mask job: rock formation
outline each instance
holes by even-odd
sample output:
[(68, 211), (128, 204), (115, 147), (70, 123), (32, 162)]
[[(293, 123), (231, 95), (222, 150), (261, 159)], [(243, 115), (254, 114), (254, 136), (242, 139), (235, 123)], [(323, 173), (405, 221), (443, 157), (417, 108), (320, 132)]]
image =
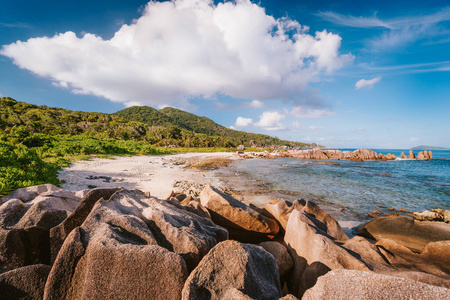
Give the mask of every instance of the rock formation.
[[(443, 222), (420, 221), (405, 217), (381, 217), (359, 228), (359, 233), (376, 240), (376, 245), (360, 235), (349, 239), (336, 221), (313, 202), (301, 199), (295, 201), (273, 200), (265, 205), (264, 210), (254, 209), (208, 185), (203, 189), (200, 199), (178, 193), (172, 193), (167, 200), (160, 200), (137, 190), (111, 189), (95, 189), (90, 191), (68, 192), (51, 185), (43, 185), (17, 190), (0, 201), (0, 298), (15, 299), (261, 299), (279, 299), (316, 298), (369, 298), (384, 297), (386, 290), (393, 289), (402, 296), (435, 297), (448, 298), (450, 283), (450, 225)], [(446, 221), (446, 210), (431, 210), (433, 216)], [(360, 151), (362, 157), (371, 157), (372, 152)]]
[(200, 195), (200, 200), (202, 205), (207, 208), (211, 215), (212, 219), (215, 223), (228, 229), (231, 237), (240, 240), (246, 239), (247, 241), (251, 241), (268, 236), (274, 236), (278, 234), (279, 230), (278, 224), (273, 220), (264, 216), (243, 203), (235, 199), (231, 196), (220, 191), (210, 186), (206, 186)]
[(375, 299), (396, 299), (400, 300), (405, 299), (448, 299), (450, 296), (450, 290), (445, 288), (440, 288), (419, 282), (402, 278), (382, 275), (372, 273), (353, 270), (334, 270), (319, 278), (316, 285), (305, 293), (303, 299), (307, 300), (324, 299), (364, 299), (368, 300)]
[(210, 251), (203, 259), (195, 270), (191, 273), (184, 286), (182, 294), (182, 299), (186, 300), (191, 299), (279, 299), (281, 296), (281, 290), (277, 265), (273, 256), (262, 248), (254, 245), (244, 244), (234, 241), (226, 241), (219, 244)]

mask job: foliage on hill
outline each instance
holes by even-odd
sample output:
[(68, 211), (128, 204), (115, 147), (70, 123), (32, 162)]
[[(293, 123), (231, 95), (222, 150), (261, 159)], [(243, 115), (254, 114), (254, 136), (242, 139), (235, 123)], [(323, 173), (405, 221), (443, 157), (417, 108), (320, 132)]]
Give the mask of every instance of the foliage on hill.
[(273, 137), (267, 135), (251, 133), (229, 129), (216, 123), (209, 118), (200, 116), (177, 109), (169, 107), (161, 109), (157, 115), (155, 112), (156, 110), (150, 107), (143, 106), (139, 107), (135, 106), (122, 110), (115, 114), (115, 115), (123, 117), (131, 121), (138, 121), (150, 125), (155, 124), (155, 118), (161, 118), (160, 114), (164, 115), (168, 117), (172, 125), (185, 129), (196, 134), (205, 134), (208, 136), (213, 136), (225, 138), (233, 146), (241, 145), (250, 146), (251, 144), (264, 147), (275, 146), (284, 146), (296, 148), (310, 147), (311, 145), (299, 142), (286, 141)]

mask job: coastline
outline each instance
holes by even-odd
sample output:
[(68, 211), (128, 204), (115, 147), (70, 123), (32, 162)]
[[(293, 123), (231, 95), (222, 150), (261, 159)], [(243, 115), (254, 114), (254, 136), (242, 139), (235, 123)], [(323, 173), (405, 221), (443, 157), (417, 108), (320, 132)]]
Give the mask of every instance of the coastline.
[(279, 199), (291, 201), (302, 198), (315, 202), (340, 223), (347, 235), (353, 236), (352, 228), (364, 222), (360, 220), (355, 220), (353, 214), (349, 213), (346, 207), (324, 201), (301, 193), (282, 190), (274, 190), (268, 182), (253, 179), (236, 172), (233, 167), (227, 167), (229, 162), (235, 162), (246, 158), (233, 152), (215, 152), (211, 153), (189, 153), (170, 155), (115, 157), (110, 159), (96, 158), (86, 161), (78, 161), (60, 171), (58, 175), (59, 179), (65, 181), (61, 187), (66, 190), (77, 191), (99, 187), (106, 188), (113, 188), (120, 187), (128, 189), (138, 189), (160, 199), (165, 199), (174, 191), (188, 194), (194, 191), (193, 196), (197, 196), (205, 185), (212, 185), (228, 193), (245, 204), (263, 208), (265, 203), (272, 199)]

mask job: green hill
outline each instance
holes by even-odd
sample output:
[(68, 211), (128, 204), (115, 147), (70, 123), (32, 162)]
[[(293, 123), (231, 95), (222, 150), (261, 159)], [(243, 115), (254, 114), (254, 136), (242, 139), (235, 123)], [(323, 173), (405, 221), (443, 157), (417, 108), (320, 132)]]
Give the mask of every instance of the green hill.
[(204, 116), (200, 116), (177, 109), (169, 107), (163, 108), (159, 112), (151, 107), (143, 106), (138, 107), (134, 106), (120, 111), (114, 114), (129, 120), (142, 122), (150, 126), (157, 124), (160, 125), (158, 120), (163, 120), (162, 114), (167, 117), (171, 125), (191, 132), (195, 134), (204, 134), (211, 137), (219, 137), (224, 138), (235, 146), (240, 145), (250, 146), (253, 145), (262, 147), (279, 146), (284, 146), (296, 148), (305, 147), (309, 147), (312, 145), (299, 142), (295, 142), (283, 140), (273, 137), (267, 135), (251, 133), (230, 129), (216, 123), (212, 120)]

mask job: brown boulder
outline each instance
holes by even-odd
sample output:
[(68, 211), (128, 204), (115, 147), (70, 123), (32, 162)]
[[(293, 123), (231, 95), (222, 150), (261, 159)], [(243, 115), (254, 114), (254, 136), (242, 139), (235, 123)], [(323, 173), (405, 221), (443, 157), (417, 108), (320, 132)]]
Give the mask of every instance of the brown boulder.
[(308, 200), (300, 199), (293, 202), (282, 200), (272, 200), (265, 204), (264, 210), (280, 223), (283, 229), (285, 229), (290, 215), (294, 209), (306, 212), (315, 225), (335, 239), (342, 241), (348, 240), (347, 236), (337, 221), (333, 219), (330, 215), (325, 212), (317, 205), (313, 202)]
[(248, 244), (242, 244), (236, 241), (226, 241), (220, 243), (209, 252), (203, 259), (194, 271), (191, 273), (184, 286), (181, 299), (279, 299), (281, 296), (281, 291), (277, 266), (274, 257), (260, 247)]
[(422, 212), (413, 212), (412, 216), (413, 218), (413, 219), (421, 221), (443, 221), (443, 216), (436, 212), (426, 210)]
[(407, 157), (402, 151), (401, 153), (401, 157), (402, 159), (406, 159)]
[(286, 248), (286, 247), (281, 244), (277, 242), (269, 241), (265, 242), (263, 242), (258, 245), (262, 247), (266, 250), (266, 251), (273, 255), (277, 264), (278, 270), (279, 270), (280, 278), (284, 278), (292, 268), (293, 266), (293, 262), (292, 258)]
[(419, 152), (417, 155), (417, 159), (420, 160), (426, 160), (425, 156), (423, 152)]
[(4, 273), (0, 275), (0, 299), (17, 300), (39, 300), (43, 299), (45, 284), (49, 273), (51, 269), (51, 266), (39, 264), (37, 265), (32, 265), (23, 267)]
[(89, 299), (93, 298), (104, 299), (108, 298), (119, 299), (179, 299), (184, 282), (188, 274), (188, 269), (193, 269), (207, 252), (219, 242), (228, 237), (226, 230), (216, 225), (211, 221), (179, 208), (164, 200), (148, 197), (140, 191), (120, 190), (112, 195), (109, 200), (99, 199), (81, 226), (74, 229), (65, 240), (56, 258), (46, 286), (45, 299)]
[(415, 159), (415, 155), (412, 149), (411, 151), (410, 149), (408, 158), (411, 159)]
[(266, 217), (243, 203), (235, 199), (231, 196), (220, 191), (208, 185), (203, 190), (200, 195), (200, 200), (202, 205), (207, 208), (211, 215), (212, 219), (215, 223), (228, 229), (231, 237), (240, 240), (251, 240), (259, 237), (270, 236), (275, 236), (279, 231), (279, 227), (276, 221)]
[(387, 239), (393, 240), (417, 252), (420, 252), (424, 246), (430, 242), (433, 242), (445, 240), (450, 240), (450, 225), (442, 222), (416, 221), (409, 217), (401, 216), (380, 217), (356, 229), (357, 234), (374, 240)]
[(51, 252), (51, 261), (54, 261), (65, 239), (70, 232), (75, 228), (81, 225), (84, 221), (92, 209), (95, 204), (98, 200), (103, 199), (108, 200), (113, 194), (119, 190), (118, 188), (99, 188), (91, 190), (87, 193), (79, 203), (75, 210), (60, 224), (50, 230)]
[(437, 299), (446, 299), (450, 298), (450, 289), (428, 285), (423, 283), (407, 279), (354, 270), (334, 270), (319, 278), (315, 286), (306, 291), (302, 299), (308, 300), (313, 299), (374, 299), (428, 299), (432, 300)]
[(6, 201), (0, 206), (0, 236), (4, 237), (0, 239), (0, 272), (4, 272), (16, 268), (33, 264), (50, 264), (50, 253), (49, 232), (50, 228), (59, 224), (75, 209), (80, 199), (75, 193), (66, 191), (58, 188), (52, 185), (42, 185), (16, 190), (6, 197)]
[(310, 219), (306, 213), (298, 210), (293, 210), (289, 218), (286, 230), (285, 241), (288, 250), (294, 261), (294, 267), (289, 284), (289, 291), (294, 295), (299, 297), (309, 288), (314, 285), (318, 277), (324, 275), (331, 269), (344, 268), (362, 270), (369, 270), (369, 267), (363, 262), (352, 255), (349, 251), (338, 244), (328, 235), (314, 224)]
[(359, 149), (354, 151), (355, 156), (360, 159), (365, 160), (377, 160), (378, 158), (378, 154), (372, 150), (366, 149), (362, 148), (364, 149)]

